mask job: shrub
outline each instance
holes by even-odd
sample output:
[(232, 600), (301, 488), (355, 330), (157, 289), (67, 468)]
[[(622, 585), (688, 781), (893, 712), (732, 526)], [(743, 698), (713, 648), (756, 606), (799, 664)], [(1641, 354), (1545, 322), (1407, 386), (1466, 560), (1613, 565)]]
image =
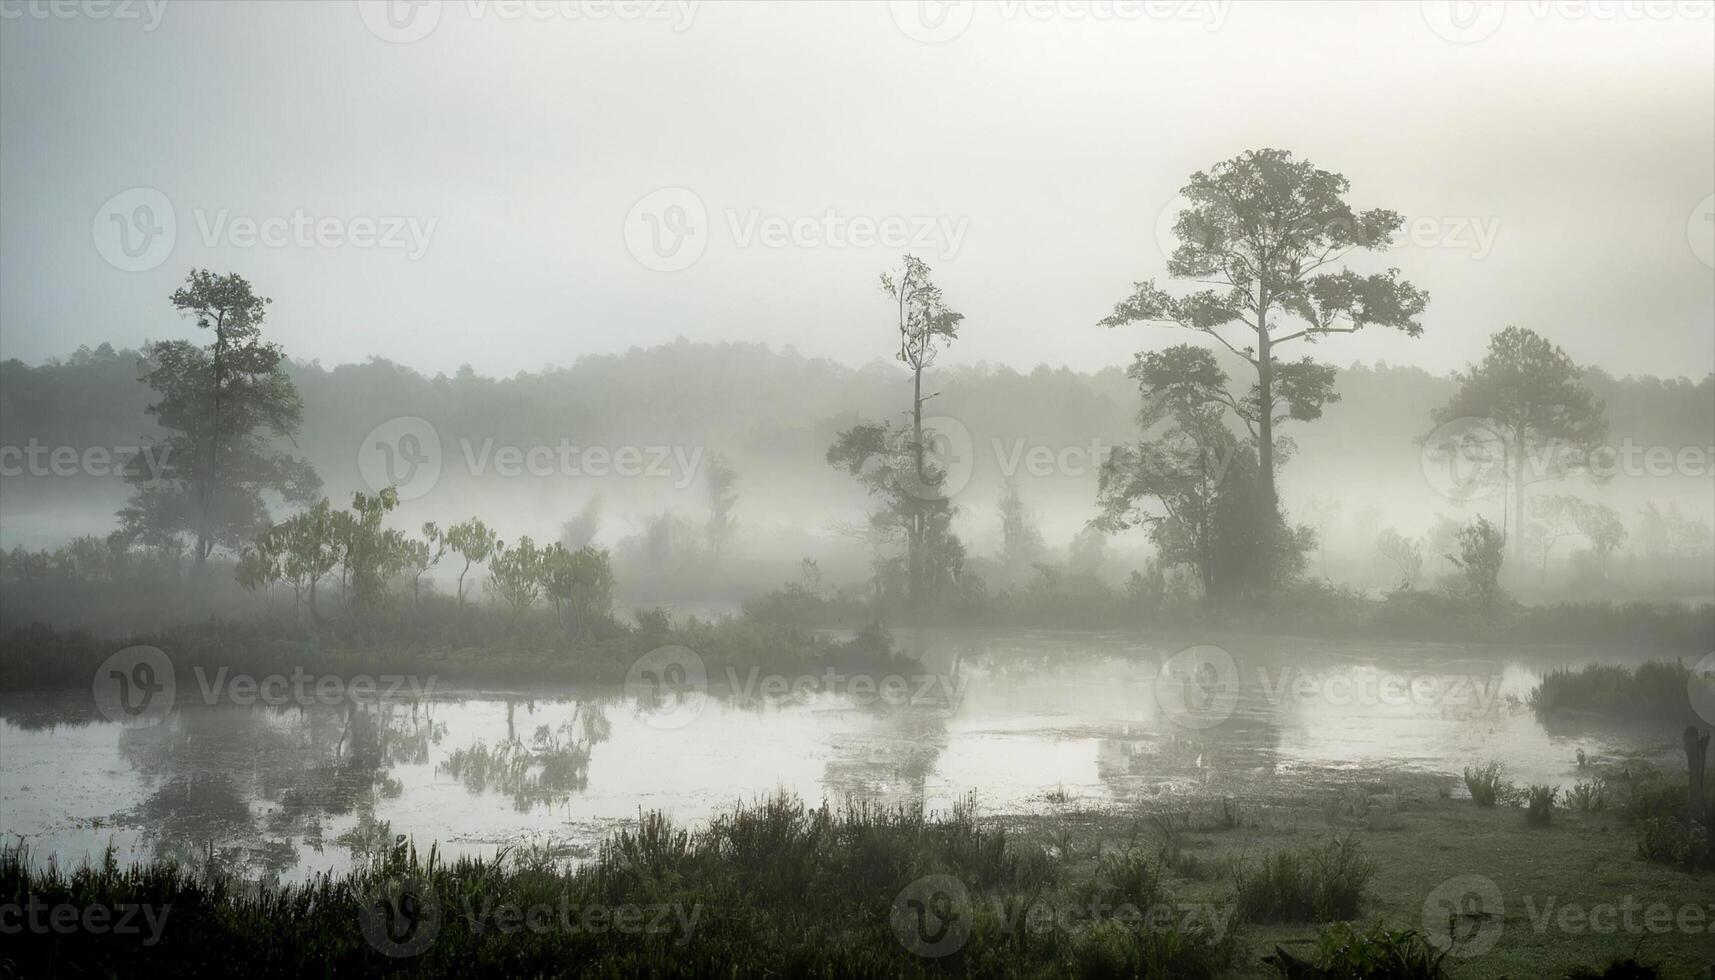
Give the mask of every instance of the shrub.
[(1353, 917), (1358, 910), (1363, 890), (1374, 873), (1374, 862), (1364, 855), (1356, 839), (1349, 835), (1332, 839), (1320, 848), (1293, 851), (1280, 851), (1266, 856), (1254, 866), (1239, 861), (1234, 868), (1236, 912), (1243, 920), (1253, 922), (1319, 922)]
[(1139, 849), (1128, 847), (1122, 850), (1101, 855), (1097, 862), (1094, 892), (1094, 897), (1107, 905), (1131, 904), (1140, 909), (1149, 909), (1156, 906), (1164, 894), (1159, 866), (1151, 863)]
[(1593, 664), (1574, 669), (1558, 668), (1547, 672), (1528, 698), (1533, 709), (1539, 716), (1587, 714), (1678, 723), (1693, 716), (1689, 699), (1690, 671), (1683, 663), (1652, 660), (1633, 669), (1609, 664)]
[(1463, 778), (1473, 801), (1478, 807), (1493, 807), (1504, 790), (1505, 784), (1501, 776), (1502, 768), (1498, 761), (1491, 761), (1478, 768), (1466, 767), (1463, 772)]
[(1569, 807), (1585, 813), (1601, 811), (1606, 808), (1607, 800), (1606, 787), (1600, 779), (1593, 780), (1579, 780), (1566, 795), (1566, 801)]
[(1558, 796), (1558, 787), (1542, 784), (1536, 784), (1529, 787), (1526, 796), (1526, 824), (1535, 827), (1545, 827), (1550, 825), (1553, 807)]
[(1698, 824), (1691, 824), (1674, 817), (1652, 817), (1642, 821), (1638, 833), (1638, 852), (1640, 857), (1648, 861), (1679, 866), (1687, 870), (1715, 870), (1715, 849), (1712, 849), (1709, 828)]

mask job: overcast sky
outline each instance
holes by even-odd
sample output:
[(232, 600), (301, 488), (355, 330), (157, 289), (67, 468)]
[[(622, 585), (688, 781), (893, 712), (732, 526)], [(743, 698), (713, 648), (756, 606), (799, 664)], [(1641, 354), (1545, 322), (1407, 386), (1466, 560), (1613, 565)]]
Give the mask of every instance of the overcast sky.
[(1432, 295), (1420, 341), (1374, 332), (1324, 343), (1324, 357), (1456, 368), (1479, 355), (1487, 334), (1510, 323), (1535, 328), (1611, 372), (1703, 376), (1715, 368), (1715, 19), (1708, 3), (1468, 4), (1090, 4), (646, 4), (640, 12), (594, 4), (472, 2), (416, 11), (411, 4), (182, 2), (110, 6), (0, 0), (0, 355), (32, 362), (105, 341), (122, 347), (193, 332), (165, 299), (193, 265), (242, 273), (274, 300), (268, 330), (293, 356), (337, 363), (381, 355), (427, 371), (511, 372), (674, 339), (761, 341), (858, 365), (891, 354), (888, 309), (875, 277), (908, 250), (929, 261), (967, 329), (945, 360), (1097, 368), (1177, 337), (1162, 329), (1095, 327), (1135, 279), (1165, 275), (1162, 232), (1187, 175), (1246, 149), (1277, 145), (1349, 177), (1354, 206), (1394, 208), (1413, 221), (1406, 240), (1385, 259)]

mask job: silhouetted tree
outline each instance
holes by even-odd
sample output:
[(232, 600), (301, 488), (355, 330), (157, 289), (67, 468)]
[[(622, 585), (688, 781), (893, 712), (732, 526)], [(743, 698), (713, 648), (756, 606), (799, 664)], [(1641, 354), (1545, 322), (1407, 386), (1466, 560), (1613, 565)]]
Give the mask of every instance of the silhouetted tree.
[(715, 454), (710, 456), (705, 466), (705, 484), (710, 506), (710, 515), (707, 530), (711, 555), (717, 564), (720, 560), (723, 547), (732, 535), (736, 527), (736, 521), (733, 514), (738, 498), (737, 484), (738, 477), (737, 472), (723, 456)]
[(1213, 338), (1256, 369), (1256, 384), (1234, 407), (1255, 436), (1260, 457), (1259, 522), (1277, 507), (1275, 426), (1288, 419), (1310, 421), (1320, 417), (1322, 405), (1333, 399), (1333, 370), (1306, 357), (1292, 363), (1279, 359), (1277, 349), (1296, 340), (1313, 343), (1327, 335), (1355, 332), (1371, 325), (1391, 327), (1416, 338), (1423, 330), (1417, 319), (1427, 304), (1427, 295), (1399, 278), (1397, 268), (1367, 276), (1335, 266), (1354, 249), (1383, 251), (1404, 222), (1396, 212), (1376, 209), (1356, 213), (1343, 199), (1350, 185), (1344, 176), (1317, 168), (1281, 149), (1252, 150), (1192, 176), (1181, 192), (1191, 202), (1173, 226), (1179, 243), (1168, 263), (1168, 275), (1215, 286), (1184, 297), (1173, 297), (1148, 280), (1135, 284), (1135, 292), (1100, 323), (1109, 327), (1138, 322), (1161, 322), (1196, 330)]
[[(922, 410), (925, 402), (937, 393), (923, 394), (922, 383), (924, 369), (932, 365), (943, 346), (955, 338), (964, 316), (946, 307), (940, 287), (931, 282), (929, 266), (913, 256), (905, 255), (900, 272), (882, 274), (879, 281), (884, 292), (895, 301), (899, 345), (896, 357), (912, 371), (913, 388), (911, 441), (910, 449), (917, 486), (924, 492), (929, 488)], [(921, 599), (926, 571), (924, 550), (928, 545), (930, 511), (912, 507), (895, 515), (905, 520), (908, 586), (913, 599)]]
[(1581, 381), (1581, 370), (1562, 349), (1531, 330), (1510, 326), (1492, 336), (1484, 361), (1459, 376), (1460, 388), (1450, 401), (1432, 414), (1437, 426), (1461, 419), (1481, 420), (1474, 438), (1465, 438), (1458, 451), (1481, 456), (1472, 472), (1477, 478), (1503, 481), (1510, 495), (1515, 558), (1522, 555), (1527, 486), (1544, 481), (1561, 481), (1581, 475), (1599, 476), (1593, 469), (1608, 431), (1604, 406)]
[(126, 478), (138, 488), (119, 516), (129, 534), (154, 541), (189, 533), (195, 540), (195, 561), (202, 564), (218, 545), (237, 551), (269, 523), (263, 492), (277, 492), (290, 503), (310, 504), (316, 497), (321, 482), (308, 462), (276, 448), (276, 441), (297, 434), (303, 407), (294, 385), (280, 368), (285, 355), (277, 345), (262, 341), (260, 331), (270, 299), (253, 294), (250, 284), (238, 274), (219, 276), (198, 268), (171, 297), (172, 305), (214, 336), (207, 348), (185, 339), (150, 344), (144, 381), (160, 396), (147, 410), (169, 434), (153, 448), (154, 466), (140, 456), (127, 462)]

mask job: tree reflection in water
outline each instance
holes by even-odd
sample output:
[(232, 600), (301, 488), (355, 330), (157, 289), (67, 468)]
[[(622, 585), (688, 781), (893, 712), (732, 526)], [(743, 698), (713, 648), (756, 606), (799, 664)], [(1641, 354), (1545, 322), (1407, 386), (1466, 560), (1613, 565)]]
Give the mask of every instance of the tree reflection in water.
[(356, 826), (337, 837), (335, 843), (357, 854), (372, 853), (391, 842), (390, 830), (373, 816), (376, 801), (398, 795), (401, 785), (390, 773), (397, 764), (426, 764), (431, 746), (445, 737), (446, 725), (435, 720), (430, 703), (347, 704), (261, 708), (225, 705), (177, 713), (155, 727), (120, 730), (120, 755), (137, 773), (157, 784), (149, 796), (117, 822), (139, 825), (155, 856), (204, 870), (247, 877), (273, 878), (299, 863), (299, 844), (323, 851), (325, 818), (356, 815)]
[[(575, 702), (571, 719), (558, 725), (538, 724), (527, 742), (517, 732), (516, 714), (520, 701), (514, 698), (507, 701), (507, 737), (492, 746), (482, 740), (453, 752), (438, 769), (461, 781), (470, 793), (494, 792), (511, 796), (516, 810), (524, 813), (540, 805), (551, 805), (587, 788), (589, 763), (594, 746), (606, 741), (611, 735), (611, 725), (603, 707), (592, 702)], [(526, 715), (534, 714), (535, 702), (523, 701)]]

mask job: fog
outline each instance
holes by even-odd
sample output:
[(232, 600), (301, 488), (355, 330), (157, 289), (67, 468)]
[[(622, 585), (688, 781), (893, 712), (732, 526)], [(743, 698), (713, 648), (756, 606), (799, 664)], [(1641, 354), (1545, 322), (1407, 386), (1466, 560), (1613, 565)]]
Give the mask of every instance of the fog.
[(1715, 650), (1715, 3), (931, 2), (841, 3), (0, 0), (0, 826), (0, 917), (23, 975), (206, 974), (1037, 976), (1695, 976), (1708, 967)]

